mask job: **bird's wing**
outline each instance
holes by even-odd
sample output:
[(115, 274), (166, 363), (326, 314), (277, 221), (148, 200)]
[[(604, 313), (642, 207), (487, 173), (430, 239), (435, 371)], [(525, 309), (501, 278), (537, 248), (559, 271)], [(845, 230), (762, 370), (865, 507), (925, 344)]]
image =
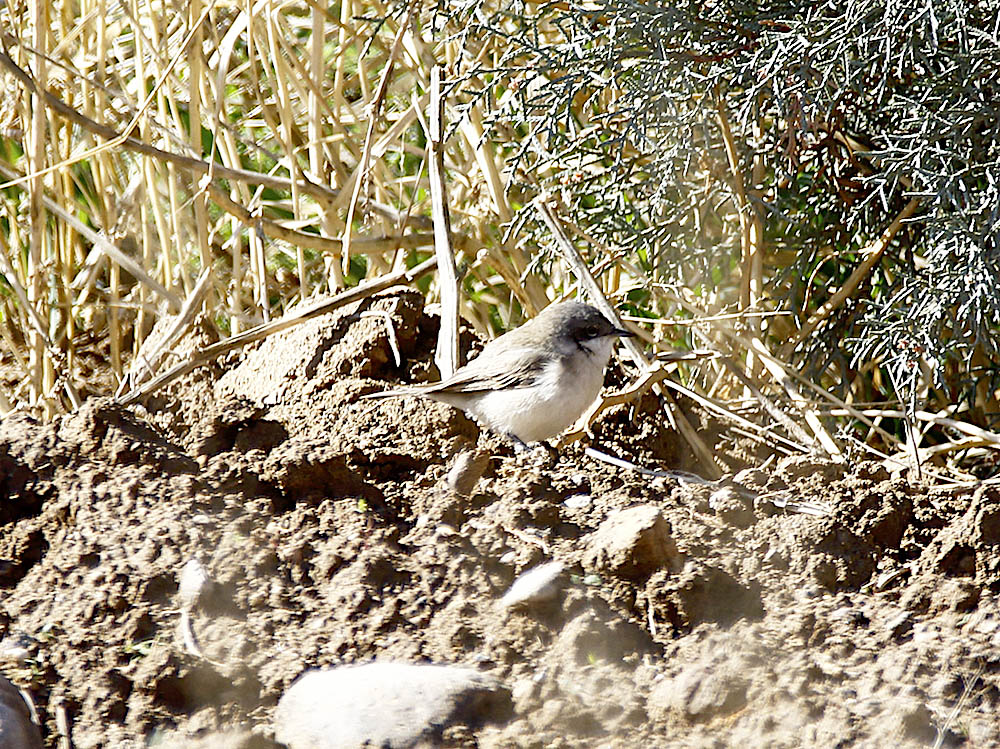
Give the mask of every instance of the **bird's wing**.
[(531, 387), (536, 383), (544, 368), (545, 362), (549, 357), (536, 348), (516, 348), (494, 353), (487, 347), (480, 355), (443, 381), (420, 387), (419, 391), (425, 393), (443, 392), (470, 393), (501, 389), (515, 389)]

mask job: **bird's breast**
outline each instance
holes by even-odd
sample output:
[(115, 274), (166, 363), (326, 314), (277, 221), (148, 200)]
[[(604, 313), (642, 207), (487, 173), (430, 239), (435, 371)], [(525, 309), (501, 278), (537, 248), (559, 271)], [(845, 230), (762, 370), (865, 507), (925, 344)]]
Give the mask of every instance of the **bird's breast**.
[(488, 426), (498, 431), (514, 435), (524, 442), (535, 442), (555, 436), (572, 424), (596, 398), (603, 383), (605, 364), (598, 357), (581, 353), (575, 356), (554, 359), (543, 370), (532, 387), (499, 390), (486, 394), (473, 406), (465, 408)]

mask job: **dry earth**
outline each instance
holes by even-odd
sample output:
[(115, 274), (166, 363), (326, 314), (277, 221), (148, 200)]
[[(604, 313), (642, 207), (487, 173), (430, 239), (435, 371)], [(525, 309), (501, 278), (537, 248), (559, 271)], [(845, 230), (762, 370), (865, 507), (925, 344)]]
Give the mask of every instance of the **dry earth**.
[[(68, 730), (74, 747), (269, 746), (275, 703), (298, 675), (312, 667), (386, 660), (459, 664), (499, 679), (505, 687), (490, 707), (437, 731), (428, 742), (461, 747), (1000, 746), (1000, 488), (937, 491), (912, 485), (873, 462), (839, 467), (807, 457), (783, 458), (764, 470), (744, 469), (713, 485), (646, 477), (591, 460), (580, 447), (515, 456), (496, 440), (485, 475), (470, 498), (458, 499), (441, 486), (451, 455), (477, 438), (475, 425), (449, 408), (412, 399), (358, 400), (360, 394), (429, 376), (435, 326), (416, 294), (402, 290), (302, 325), (175, 384), (136, 410), (92, 397), (80, 411), (48, 425), (14, 413), (0, 424), (0, 671), (32, 696), (49, 748)], [(597, 427), (596, 443), (658, 468), (696, 468), (651, 401), (610, 413)], [(555, 598), (506, 609), (499, 601), (519, 573), (554, 559), (566, 568)], [(211, 578), (191, 604), (178, 595), (181, 572), (195, 559)], [(779, 498), (828, 505), (826, 518), (787, 512)], [(701, 424), (727, 456), (735, 454), (722, 432)], [(404, 365), (394, 365), (388, 318)], [(182, 618), (196, 639), (185, 646)]]

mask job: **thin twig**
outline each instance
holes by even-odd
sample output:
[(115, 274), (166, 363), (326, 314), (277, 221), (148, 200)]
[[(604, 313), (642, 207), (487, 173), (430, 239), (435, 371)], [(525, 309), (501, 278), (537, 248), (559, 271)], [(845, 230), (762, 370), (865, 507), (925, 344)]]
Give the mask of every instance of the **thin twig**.
[[(938, 426), (951, 428), (968, 435), (979, 439), (988, 444), (1000, 447), (1000, 434), (986, 430), (969, 423), (949, 418), (936, 414), (921, 410), (914, 413), (914, 418), (920, 421), (928, 422)], [(898, 409), (863, 409), (859, 410), (840, 408), (827, 411), (832, 416), (855, 416), (906, 419), (906, 411)]]
[[(745, 349), (755, 351), (758, 357), (771, 377), (778, 382), (803, 414), (809, 426), (823, 448), (834, 458), (842, 457), (840, 449), (825, 428), (815, 411), (794, 384), (793, 379), (811, 386), (791, 367), (787, 367), (768, 351), (767, 347), (758, 336), (748, 340), (733, 331), (727, 326), (716, 323), (713, 327), (729, 338), (740, 343)], [(695, 314), (704, 315), (704, 311), (686, 300), (671, 294), (671, 296)], [(823, 393), (822, 389), (812, 386)]]
[(803, 428), (789, 417), (768, 398), (763, 394), (733, 357), (722, 357), (723, 364), (737, 379), (741, 381), (746, 389), (768, 414), (785, 428), (795, 439), (804, 444), (815, 444), (815, 442)]
[(542, 539), (527, 533), (519, 529), (512, 527), (504, 526), (503, 530), (524, 542), (537, 547), (542, 551), (545, 556), (550, 556), (550, 549), (547, 543)]
[[(720, 93), (721, 87), (716, 83), (715, 92), (718, 118), (729, 165), (732, 174), (736, 197), (736, 204), (741, 229), (742, 271), (740, 286), (740, 308), (744, 310), (754, 307), (762, 296), (763, 222), (747, 193), (743, 172), (740, 166), (735, 143), (726, 112), (725, 99)], [(754, 158), (751, 184), (757, 184), (763, 179), (764, 167), (762, 159), (758, 153)], [(747, 351), (747, 368), (753, 377), (759, 372), (760, 365), (752, 351)], [(752, 335), (759, 336), (762, 329), (759, 318), (751, 321)], [(759, 131), (759, 118), (754, 124), (755, 131)]]
[(372, 152), (373, 140), (379, 113), (388, 89), (388, 82), (400, 51), (403, 37), (410, 24), (418, 0), (409, 0), (406, 18), (397, 31), (376, 92), (367, 113), (369, 120), (357, 177), (349, 205), (343, 236), (342, 270), (347, 275), (349, 268), (354, 216), (358, 205), (360, 194), (367, 177)]
[(56, 703), (55, 710), (56, 725), (59, 738), (58, 745), (59, 749), (71, 749), (72, 745), (72, 731), (67, 709), (63, 700), (59, 699)]
[(644, 475), (656, 478), (670, 478), (676, 480), (680, 483), (690, 483), (706, 485), (716, 485), (718, 481), (705, 479), (699, 476), (683, 471), (647, 469), (620, 457), (614, 456), (590, 446), (584, 449), (586, 455), (596, 460)]
[(868, 276), (906, 220), (915, 213), (921, 202), (919, 198), (912, 198), (893, 220), (878, 239), (860, 252), (865, 258), (852, 273), (843, 286), (816, 310), (796, 333), (793, 339), (786, 345), (789, 350), (812, 334), (817, 327), (849, 298), (853, 295), (864, 279)]
[(805, 418), (807, 423), (823, 448), (831, 457), (842, 460), (843, 456), (839, 447), (823, 425), (817, 414), (803, 397), (787, 372), (784, 364), (771, 354), (762, 340), (758, 336), (750, 340), (752, 350), (756, 351), (765, 369), (782, 387), (791, 400), (799, 409)]
[[(856, 445), (867, 453), (887, 463), (897, 466), (902, 469), (910, 470), (911, 466), (909, 462), (898, 459), (873, 447), (851, 435), (847, 435), (847, 440)], [(958, 483), (954, 482), (953, 478), (931, 469), (925, 469), (924, 473), (947, 486), (958, 486), (980, 485), (986, 482), (973, 478), (969, 478)], [(952, 471), (956, 474), (963, 475), (959, 472)]]
[(978, 682), (983, 671), (983, 664), (980, 662), (972, 678), (965, 681), (963, 692), (953, 708), (949, 713), (944, 724), (937, 729), (937, 734), (932, 749), (941, 749), (952, 726), (963, 708), (968, 702), (972, 695), (973, 690)]
[(200, 311), (213, 279), (211, 268), (205, 268), (200, 275), (195, 286), (175, 320), (152, 351), (147, 354), (142, 352), (134, 360), (127, 375), (123, 379), (115, 396), (120, 397), (127, 388), (133, 389), (154, 375), (170, 347), (190, 328)]
[[(250, 210), (236, 203), (222, 190), (214, 184), (208, 184), (207, 189), (213, 200), (218, 206), (247, 225), (256, 223), (267, 236), (287, 242), (297, 247), (313, 249), (334, 254), (339, 257), (343, 247), (343, 240), (313, 233), (298, 231), (266, 217), (254, 217)], [(352, 239), (352, 251), (368, 255), (382, 254), (401, 249), (414, 249), (434, 245), (434, 235), (430, 233), (416, 233), (382, 237)], [(462, 238), (456, 238), (463, 246), (466, 239)]]
[(693, 400), (723, 419), (733, 422), (749, 430), (754, 435), (756, 440), (779, 449), (775, 442), (780, 443), (784, 448), (793, 450), (800, 453), (809, 453), (813, 451), (806, 445), (773, 433), (770, 427), (759, 425), (740, 416), (709, 398), (705, 397), (686, 387), (670, 380), (665, 380), (665, 386)]

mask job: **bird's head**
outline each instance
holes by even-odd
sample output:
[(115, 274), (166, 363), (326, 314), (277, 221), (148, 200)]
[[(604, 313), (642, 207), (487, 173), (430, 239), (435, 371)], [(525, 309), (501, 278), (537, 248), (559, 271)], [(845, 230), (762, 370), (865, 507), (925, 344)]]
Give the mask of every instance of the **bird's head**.
[(621, 337), (632, 336), (631, 332), (618, 328), (612, 323), (595, 307), (578, 301), (566, 301), (548, 307), (536, 318), (543, 328), (547, 328), (557, 343), (557, 348), (567, 354), (581, 351), (607, 361), (615, 340)]

